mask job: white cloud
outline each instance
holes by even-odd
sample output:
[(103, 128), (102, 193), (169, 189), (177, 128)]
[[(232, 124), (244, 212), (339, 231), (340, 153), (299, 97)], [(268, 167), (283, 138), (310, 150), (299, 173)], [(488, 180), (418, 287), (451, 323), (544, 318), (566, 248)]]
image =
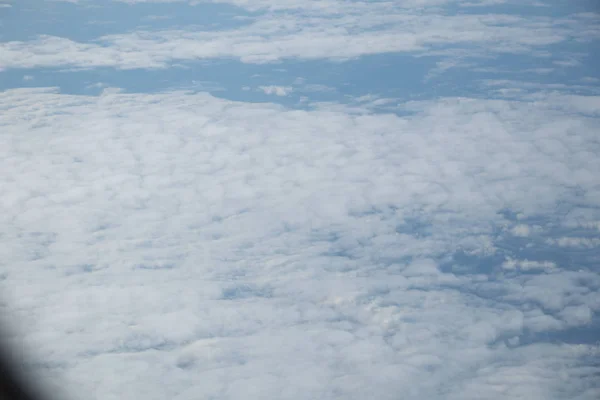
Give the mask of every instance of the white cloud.
[(95, 83), (86, 85), (85, 89), (101, 89), (106, 87), (107, 86), (105, 83), (101, 82), (97, 82)]
[(20, 321), (25, 346), (34, 350), (50, 379), (57, 373), (75, 398), (249, 398), (396, 399), (399, 393), (410, 399), (526, 398), (531, 399), (593, 398), (593, 379), (599, 368), (585, 360), (598, 352), (598, 345), (525, 341), (528, 335), (586, 326), (600, 310), (600, 276), (595, 271), (572, 271), (514, 257), (516, 267), (530, 270), (526, 275), (505, 273), (501, 278), (447, 272), (437, 260), (458, 251), (493, 255), (493, 228), (504, 221), (498, 210), (509, 208), (530, 215), (554, 216), (557, 204), (569, 200), (575, 185), (586, 190), (577, 197), (577, 206), (587, 210), (597, 205), (597, 183), (583, 172), (599, 171), (598, 115), (589, 112), (598, 97), (555, 95), (546, 99), (492, 100), (451, 98), (402, 104), (405, 118), (390, 114), (354, 113), (323, 104), (313, 111), (290, 110), (278, 105), (241, 103), (218, 99), (204, 93), (129, 94), (106, 88), (98, 97), (66, 95), (47, 89), (17, 89), (0, 92), (0, 160), (2, 196), (0, 263), (6, 274), (0, 285), (12, 315)]
[(533, 68), (529, 69), (526, 69), (525, 72), (530, 72), (538, 74), (543, 74), (541, 75), (548, 74), (554, 72), (554, 68)]
[(539, 270), (549, 270), (547, 271), (555, 270), (557, 267), (556, 263), (549, 261), (539, 261), (521, 260), (517, 260), (509, 258), (502, 264), (502, 268), (506, 270), (520, 270), (524, 271)]
[(575, 67), (581, 65), (581, 62), (578, 60), (574, 59), (570, 58), (572, 59), (561, 60), (557, 60), (553, 61), (553, 64), (563, 67)]
[(459, 2), (460, 7), (483, 7), (490, 6), (507, 3), (507, 0), (479, 0), (481, 1), (473, 2), (471, 1)]
[(546, 75), (554, 72), (557, 68), (542, 67), (544, 68), (529, 68), (516, 70), (504, 69), (493, 67), (477, 67), (470, 70), (476, 72), (480, 72), (496, 74), (504, 74), (502, 75), (511, 74), (516, 74), (525, 72), (528, 73), (532, 73), (542, 75)]
[(511, 226), (509, 230), (511, 235), (515, 237), (524, 238), (536, 235), (544, 234), (544, 229), (542, 226), (519, 223), (515, 225)]
[(463, 61), (459, 59), (452, 59), (448, 58), (450, 59), (443, 60), (436, 63), (436, 67), (429, 71), (425, 78), (425, 82), (437, 77), (442, 74), (446, 71), (451, 69), (472, 67), (476, 64), (472, 63)]
[(585, 325), (591, 322), (593, 316), (593, 312), (588, 306), (584, 305), (580, 305), (576, 306), (571, 306), (567, 307), (560, 312), (562, 317), (568, 325), (577, 326)]
[(302, 85), (294, 90), (300, 91), (305, 93), (310, 92), (336, 92), (336, 88), (321, 84), (300, 84)]
[(288, 86), (280, 86), (270, 85), (268, 86), (259, 86), (259, 89), (265, 93), (266, 94), (280, 96), (286, 96), (293, 92), (293, 88)]
[(146, 16), (142, 19), (151, 21), (164, 20), (171, 19), (174, 17), (170, 15), (148, 15), (150, 16)]
[(580, 222), (579, 226), (584, 227), (590, 229), (595, 229), (600, 231), (600, 221), (582, 221), (584, 222)]
[(528, 225), (520, 224), (513, 227), (512, 230), (513, 235), (522, 237), (526, 237), (530, 235), (531, 231), (531, 229)]
[[(253, 11), (266, 9), (271, 10), (308, 10), (323, 13), (334, 13), (344, 9), (364, 8), (376, 6), (380, 4), (356, 1), (336, 0), (114, 0), (131, 4), (144, 3), (188, 3), (191, 5), (197, 5), (211, 3), (232, 4)], [(441, 6), (452, 5), (458, 5), (464, 7), (493, 6), (498, 4), (509, 3), (518, 4), (522, 6), (546, 6), (545, 4), (529, 0), (417, 0), (404, 0), (393, 5), (401, 8), (422, 10), (432, 8), (437, 9)]]
[(600, 247), (600, 238), (574, 237), (562, 237), (558, 238), (551, 238), (547, 239), (547, 243), (561, 247), (591, 248)]
[[(419, 12), (385, 3), (365, 4), (358, 2), (333, 14), (310, 14), (268, 13), (259, 15), (251, 24), (236, 29), (216, 31), (174, 30), (151, 32), (141, 31), (103, 36), (92, 42), (83, 43), (55, 36), (43, 36), (31, 41), (14, 41), (0, 43), (0, 68), (26, 68), (56, 66), (69, 66), (81, 68), (112, 67), (124, 69), (139, 68), (164, 68), (177, 61), (234, 57), (246, 63), (265, 63), (288, 59), (327, 59), (344, 60), (371, 54), (405, 52), (416, 55), (431, 55), (447, 52), (451, 60), (458, 56), (476, 58), (505, 53), (527, 54), (571, 39), (592, 40), (600, 38), (600, 32), (594, 33), (594, 21), (579, 15), (560, 18), (532, 17), (523, 18), (505, 15), (446, 15), (432, 12)], [(447, 61), (440, 64), (441, 71), (456, 61)], [(453, 46), (441, 51), (439, 46)], [(463, 66), (472, 65), (470, 61)]]
[(353, 103), (357, 103), (359, 107), (352, 107), (354, 106), (347, 107), (348, 113), (351, 110), (356, 113), (362, 113), (368, 110), (377, 110), (377, 112), (387, 112), (396, 109), (400, 100), (392, 98), (382, 98), (376, 95), (370, 94), (367, 95), (359, 96), (357, 97), (347, 96)]

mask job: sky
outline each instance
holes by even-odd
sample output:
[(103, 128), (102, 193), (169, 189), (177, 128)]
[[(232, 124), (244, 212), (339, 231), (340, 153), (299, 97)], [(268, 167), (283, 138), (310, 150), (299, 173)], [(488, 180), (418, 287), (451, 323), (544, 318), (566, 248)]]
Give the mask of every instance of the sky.
[(600, 8), (594, 0), (102, 0), (0, 0), (0, 303), (4, 327), (1, 335), (25, 374), (43, 383), (48, 393), (62, 399), (111, 399), (230, 400), (245, 399), (392, 400), (599, 399), (600, 395), (600, 77)]

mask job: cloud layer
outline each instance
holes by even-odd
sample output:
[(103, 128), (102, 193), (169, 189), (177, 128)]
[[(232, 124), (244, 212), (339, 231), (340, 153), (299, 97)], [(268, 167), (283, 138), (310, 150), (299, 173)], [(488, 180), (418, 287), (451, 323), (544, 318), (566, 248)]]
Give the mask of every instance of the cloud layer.
[[(288, 0), (68, 0), (69, 4), (49, 3), (35, 12), (16, 2), (0, 11), (15, 18), (0, 43), (0, 85), (0, 128), (0, 305), (12, 331), (1, 333), (28, 374), (42, 377), (58, 398), (241, 399), (595, 399), (600, 398), (600, 267), (600, 94), (593, 50), (600, 38), (600, 16), (578, 3), (504, 0), (312, 1)], [(20, 30), (18, 21), (33, 15), (41, 22)]]
[(600, 184), (593, 172), (600, 170), (598, 97), (543, 93), (514, 101), (453, 98), (400, 104), (403, 115), (350, 112), (323, 104), (307, 112), (274, 105), (232, 102), (201, 93), (128, 94), (106, 88), (100, 97), (66, 95), (50, 89), (19, 89), (0, 92), (0, 137), (2, 270), (6, 271), (0, 284), (11, 313), (20, 326), (24, 348), (37, 349), (24, 366), (36, 373), (67, 382), (71, 395), (104, 398), (240, 399), (245, 398), (397, 399), (598, 398), (598, 345), (584, 339), (586, 330), (598, 323), (600, 278), (596, 265), (567, 250), (568, 240), (559, 245), (569, 259), (533, 259), (527, 249), (544, 258), (555, 236), (598, 238)]
[[(388, 3), (335, 3), (331, 12), (300, 10), (296, 12), (272, 11), (249, 17), (249, 24), (232, 30), (204, 31), (196, 27), (166, 30), (137, 30), (132, 32), (102, 36), (91, 42), (79, 42), (72, 38), (43, 35), (34, 40), (0, 42), (0, 69), (70, 66), (80, 68), (109, 67), (123, 69), (146, 68), (164, 68), (178, 62), (203, 59), (234, 58), (246, 63), (267, 63), (290, 59), (313, 60), (317, 59), (344, 60), (367, 55), (403, 52), (416, 55), (442, 55), (456, 65), (457, 56), (463, 64), (469, 58), (495, 57), (502, 54), (518, 54), (537, 57), (547, 57), (549, 46), (572, 43), (582, 43), (598, 40), (600, 33), (597, 14), (581, 13), (563, 17), (521, 16), (489, 13), (481, 14), (445, 13), (436, 8), (413, 9)], [(555, 60), (565, 68), (572, 65), (573, 60)]]

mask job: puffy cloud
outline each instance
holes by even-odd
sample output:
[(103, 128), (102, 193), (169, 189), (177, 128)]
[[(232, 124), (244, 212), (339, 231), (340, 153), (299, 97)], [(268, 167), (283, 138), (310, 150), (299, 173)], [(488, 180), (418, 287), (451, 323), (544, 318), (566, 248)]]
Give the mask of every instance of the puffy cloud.
[[(248, 397), (350, 399), (441, 398), (448, 399), (526, 397), (530, 399), (595, 398), (598, 346), (573, 339), (569, 343), (545, 341), (541, 335), (589, 326), (600, 311), (598, 271), (570, 269), (557, 260), (552, 269), (534, 267), (546, 264), (520, 256), (517, 250), (549, 231), (518, 228), (533, 225), (526, 218), (556, 219), (567, 230), (597, 207), (598, 182), (589, 177), (599, 169), (597, 97), (556, 94), (511, 100), (452, 98), (402, 103), (403, 116), (372, 113), (367, 106), (358, 114), (325, 104), (304, 112), (276, 105), (232, 102), (201, 93), (130, 94), (106, 88), (100, 96), (75, 96), (48, 89), (18, 89), (0, 92), (0, 160), (2, 196), (0, 264), (5, 272), (0, 283), (10, 314), (19, 321), (24, 345), (37, 351), (24, 365), (39, 374), (64, 381), (74, 397), (129, 398), (244, 398)], [(482, 256), (490, 273), (451, 268)], [(519, 225), (506, 229), (506, 209), (521, 213)], [(498, 248), (523, 272), (503, 268)], [(569, 221), (561, 221), (556, 207), (570, 203)], [(509, 246), (501, 241), (510, 236), (526, 244)]]
[(267, 86), (261, 86), (258, 88), (266, 94), (280, 96), (286, 96), (292, 92), (294, 88), (287, 86), (280, 86), (271, 85)]
[(531, 231), (531, 227), (527, 225), (522, 224), (518, 224), (520, 225), (517, 225), (512, 228), (512, 232), (515, 236), (526, 237), (530, 235)]
[(509, 270), (519, 269), (524, 271), (537, 270), (551, 270), (556, 269), (557, 265), (551, 261), (539, 261), (521, 260), (507, 259), (502, 265), (503, 268)]
[[(0, 42), (0, 68), (165, 68), (186, 60), (233, 58), (256, 64), (292, 60), (326, 59), (340, 61), (361, 56), (395, 52), (441, 58), (426, 78), (461, 68), (504, 75), (476, 83), (497, 99), (454, 97), (401, 103), (393, 94), (368, 90), (369, 95), (348, 96), (346, 104), (301, 98), (305, 111), (269, 104), (235, 102), (192, 91), (222, 89), (218, 82), (193, 80), (179, 91), (151, 94), (128, 93), (106, 86), (107, 75), (93, 77), (83, 88), (102, 90), (99, 96), (68, 95), (46, 88), (0, 91), (0, 287), (3, 309), (14, 329), (2, 339), (22, 356), (25, 370), (65, 386), (73, 398), (246, 398), (395, 399), (598, 398), (598, 344), (589, 338), (598, 326), (600, 282), (596, 251), (600, 243), (600, 184), (594, 172), (600, 171), (600, 95), (594, 76), (548, 83), (543, 75), (585, 63), (585, 53), (551, 50), (600, 39), (597, 13), (521, 17), (483, 8), (506, 3), (540, 7), (536, 1), (413, 0), (398, 2), (268, 0), (123, 0), (127, 2), (227, 3), (250, 11), (243, 26), (213, 32), (178, 24), (169, 30), (141, 31), (134, 29), (84, 42), (68, 37), (42, 35), (33, 40)], [(242, 90), (276, 95), (343, 93), (324, 79), (315, 85), (293, 76), (281, 86), (242, 82)], [(512, 71), (506, 66), (477, 66), (504, 53), (547, 60)], [(536, 82), (526, 82), (521, 74), (537, 73)], [(145, 21), (163, 17), (153, 12)]]

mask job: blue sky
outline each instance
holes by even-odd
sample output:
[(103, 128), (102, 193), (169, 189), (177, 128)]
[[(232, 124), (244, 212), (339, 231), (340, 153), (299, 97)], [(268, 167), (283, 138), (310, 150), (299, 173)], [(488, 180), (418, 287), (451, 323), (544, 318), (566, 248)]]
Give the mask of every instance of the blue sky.
[(69, 398), (244, 399), (250, 398), (317, 399), (595, 399), (599, 397), (600, 277), (600, 72), (600, 11), (593, 1), (431, 0), (381, 1), (219, 0), (1, 1), (0, 6), (0, 194), (0, 292), (12, 332), (5, 337), (26, 370)]

